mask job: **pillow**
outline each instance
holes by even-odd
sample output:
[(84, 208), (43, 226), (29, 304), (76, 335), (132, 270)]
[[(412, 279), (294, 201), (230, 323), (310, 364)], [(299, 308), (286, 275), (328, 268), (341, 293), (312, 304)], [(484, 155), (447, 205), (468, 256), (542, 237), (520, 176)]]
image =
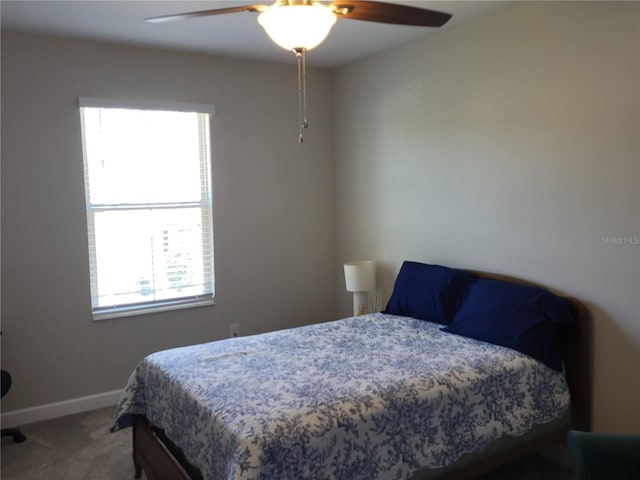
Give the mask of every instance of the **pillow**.
[(466, 272), (438, 265), (432, 265), (408, 261), (404, 261), (396, 279), (393, 292), (383, 313), (406, 316), (447, 325), (452, 321), (454, 314), (474, 277)]
[(563, 354), (560, 336), (560, 324), (572, 324), (574, 319), (570, 302), (538, 287), (518, 285), (493, 279), (478, 279), (469, 289), (468, 295), (455, 315), (453, 322), (442, 330), (448, 332), (484, 341), (514, 349), (537, 359), (554, 369), (561, 371)]

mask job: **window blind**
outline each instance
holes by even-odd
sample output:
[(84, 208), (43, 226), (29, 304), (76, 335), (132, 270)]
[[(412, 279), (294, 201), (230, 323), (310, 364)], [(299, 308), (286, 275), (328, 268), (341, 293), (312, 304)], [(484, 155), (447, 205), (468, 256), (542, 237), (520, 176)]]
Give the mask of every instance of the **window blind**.
[(210, 118), (214, 110), (212, 105), (170, 103), (154, 104), (105, 99), (80, 98), (79, 102), (82, 130), (92, 309), (94, 320), (210, 304), (214, 298), (214, 262), (211, 175)]

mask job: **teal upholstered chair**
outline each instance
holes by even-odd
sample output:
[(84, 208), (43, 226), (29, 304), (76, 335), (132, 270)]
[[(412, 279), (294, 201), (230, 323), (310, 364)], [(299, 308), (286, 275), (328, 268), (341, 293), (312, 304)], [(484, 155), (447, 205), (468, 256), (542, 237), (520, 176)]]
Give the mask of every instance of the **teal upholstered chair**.
[(635, 480), (640, 479), (640, 435), (630, 435), (598, 433), (575, 431), (569, 431), (567, 438), (567, 444), (575, 466), (577, 480)]

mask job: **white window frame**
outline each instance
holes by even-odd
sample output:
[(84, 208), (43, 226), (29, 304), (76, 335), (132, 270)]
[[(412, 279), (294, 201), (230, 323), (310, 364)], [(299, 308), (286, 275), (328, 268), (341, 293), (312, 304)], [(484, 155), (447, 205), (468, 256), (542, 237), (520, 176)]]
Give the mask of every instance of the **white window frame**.
[[(85, 174), (85, 198), (86, 202), (90, 271), (92, 316), (93, 320), (98, 320), (139, 315), (163, 311), (199, 307), (215, 304), (215, 275), (213, 243), (213, 212), (211, 167), (212, 162), (211, 145), (210, 146), (212, 117), (215, 112), (215, 105), (208, 104), (173, 102), (151, 102), (85, 97), (80, 97), (78, 101), (82, 130), (83, 162)], [(201, 155), (201, 171), (204, 170), (208, 181), (201, 185), (202, 198), (200, 202), (121, 204), (109, 205), (91, 204), (89, 192), (88, 167), (83, 108), (109, 108), (181, 112), (190, 112), (207, 115), (205, 136), (200, 130), (201, 149), (206, 149), (207, 155)], [(97, 260), (95, 250), (95, 231), (94, 216), (97, 212), (170, 208), (175, 209), (196, 207), (203, 209), (203, 215), (208, 218), (207, 226), (203, 225), (203, 236), (208, 235), (208, 243), (203, 239), (202, 248), (209, 246), (210, 252), (205, 252), (210, 258), (209, 272), (211, 278), (205, 280), (204, 293), (150, 301), (104, 306), (99, 306), (98, 295), (98, 287)]]

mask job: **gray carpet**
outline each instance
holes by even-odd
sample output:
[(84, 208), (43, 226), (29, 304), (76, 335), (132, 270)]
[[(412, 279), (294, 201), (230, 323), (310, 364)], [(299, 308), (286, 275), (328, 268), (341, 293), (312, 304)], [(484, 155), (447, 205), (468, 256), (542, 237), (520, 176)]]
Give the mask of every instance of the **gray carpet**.
[(134, 471), (131, 456), (131, 430), (127, 429), (113, 434), (109, 432), (111, 418), (115, 412), (115, 406), (28, 425), (21, 428), (27, 439), (24, 443), (13, 444), (10, 437), (2, 439), (0, 472), (2, 480), (125, 480), (134, 478)]
[[(133, 479), (134, 473), (131, 457), (131, 430), (127, 429), (116, 433), (109, 433), (111, 418), (115, 411), (114, 406), (93, 411), (29, 425), (21, 429), (28, 439), (22, 444), (13, 444), (10, 438), (2, 438), (0, 477), (4, 480), (122, 480)], [(534, 455), (480, 478), (484, 480), (571, 480), (575, 478), (571, 470), (542, 456)]]

